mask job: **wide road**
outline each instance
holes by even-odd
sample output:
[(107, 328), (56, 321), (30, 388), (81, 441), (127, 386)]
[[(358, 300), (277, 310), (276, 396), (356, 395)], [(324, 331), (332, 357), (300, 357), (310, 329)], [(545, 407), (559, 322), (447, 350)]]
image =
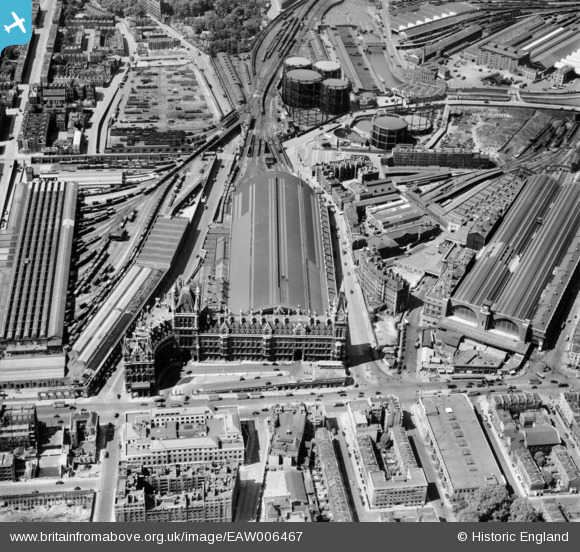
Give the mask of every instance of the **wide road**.
[[(210, 404), (217, 407), (234, 404), (238, 405), (242, 411), (242, 417), (252, 417), (252, 412), (281, 403), (301, 403), (312, 404), (318, 400), (318, 395), (322, 395), (321, 401), (328, 407), (361, 397), (394, 395), (398, 397), (403, 406), (407, 407), (416, 402), (418, 388), (423, 393), (435, 393), (439, 391), (448, 391), (446, 381), (434, 381), (418, 383), (412, 375), (390, 376), (383, 374), (380, 383), (376, 384), (367, 383), (347, 388), (318, 388), (285, 392), (263, 391), (262, 398), (239, 400), (236, 394), (221, 394), (222, 400), (211, 403), (206, 396), (191, 397), (187, 404), (194, 406)], [(121, 421), (124, 413), (129, 411), (144, 410), (154, 407), (154, 399), (132, 399), (123, 397), (120, 399), (107, 397), (81, 398), (66, 401), (67, 408), (55, 408), (51, 402), (39, 403), (37, 407), (37, 413), (40, 420), (49, 419), (58, 415), (65, 423), (69, 421), (71, 411), (68, 406), (73, 405), (77, 410), (84, 409), (98, 411), (102, 425), (110, 422)], [(534, 391), (525, 376), (507, 380), (506, 385), (490, 387), (489, 391), (498, 392), (507, 392), (507, 384), (516, 385), (519, 391)], [(554, 384), (547, 382), (535, 390), (547, 397), (557, 397), (563, 389)], [(457, 388), (464, 391), (468, 390), (465, 383), (454, 382)], [(475, 388), (471, 389), (486, 394), (488, 388)], [(341, 393), (347, 395), (342, 398)], [(118, 413), (119, 417), (114, 416)]]
[(105, 522), (114, 521), (114, 504), (116, 492), (118, 470), (118, 466), (120, 458), (120, 449), (119, 445), (120, 431), (118, 426), (106, 426), (104, 430), (105, 433), (106, 445), (101, 454), (102, 461), (101, 468), (101, 473), (95, 501), (94, 512), (92, 521), (99, 522)]
[[(25, 481), (15, 482), (6, 484), (4, 481), (0, 488), (0, 496), (26, 494), (30, 494), (36, 492), (54, 492), (71, 491), (79, 488), (82, 490), (96, 490), (99, 479), (95, 477), (80, 478), (79, 476), (72, 478), (67, 478), (60, 480), (52, 478), (37, 478)], [(62, 481), (62, 484), (56, 484), (57, 481)]]

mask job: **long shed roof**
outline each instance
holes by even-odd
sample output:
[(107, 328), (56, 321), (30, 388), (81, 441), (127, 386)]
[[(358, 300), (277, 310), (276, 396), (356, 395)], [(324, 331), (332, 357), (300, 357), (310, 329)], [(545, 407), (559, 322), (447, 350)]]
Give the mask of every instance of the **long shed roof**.
[(315, 311), (322, 314), (329, 306), (327, 275), (332, 278), (332, 253), (328, 250), (330, 234), (327, 217), (321, 208), (317, 197), (313, 190), (298, 178), (292, 175), (275, 171), (266, 173), (242, 183), (234, 195), (232, 216), (230, 307), (234, 312), (284, 307)]

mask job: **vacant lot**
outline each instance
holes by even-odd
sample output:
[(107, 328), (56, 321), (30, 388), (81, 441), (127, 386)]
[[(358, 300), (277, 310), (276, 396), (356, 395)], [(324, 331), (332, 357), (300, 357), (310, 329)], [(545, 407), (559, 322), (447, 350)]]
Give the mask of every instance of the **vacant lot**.
[(462, 108), (452, 114), (447, 133), (440, 142), (440, 147), (462, 147), (490, 153), (496, 153), (504, 147), (522, 128), (534, 113), (534, 109), (520, 108), (488, 108), (484, 109), (478, 108)]
[(55, 505), (53, 506), (40, 506), (32, 508), (17, 507), (0, 507), (0, 521), (5, 522), (90, 522), (91, 508), (85, 508), (78, 506)]

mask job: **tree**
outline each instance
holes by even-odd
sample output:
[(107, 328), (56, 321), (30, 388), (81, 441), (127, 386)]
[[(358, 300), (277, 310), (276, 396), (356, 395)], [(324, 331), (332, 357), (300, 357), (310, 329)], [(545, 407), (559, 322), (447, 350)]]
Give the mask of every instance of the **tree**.
[(472, 498), (466, 500), (468, 506), (459, 512), (459, 521), (485, 522), (502, 521), (507, 520), (509, 513), (510, 497), (505, 487), (496, 486), (482, 488), (474, 494)]
[(534, 456), (534, 459), (536, 463), (539, 467), (543, 467), (546, 463), (545, 455), (542, 451), (538, 451)]
[(540, 516), (536, 513), (530, 502), (526, 499), (511, 497), (505, 487), (496, 486), (482, 488), (471, 497), (465, 500), (458, 513), (458, 520), (464, 522), (492, 522), (543, 521)]
[(532, 506), (528, 499), (519, 497), (514, 499), (511, 504), (508, 522), (537, 522), (542, 520), (539, 515)]
[(543, 478), (545, 482), (548, 487), (552, 485), (554, 481), (554, 478), (552, 474), (547, 470), (542, 470), (541, 473)]

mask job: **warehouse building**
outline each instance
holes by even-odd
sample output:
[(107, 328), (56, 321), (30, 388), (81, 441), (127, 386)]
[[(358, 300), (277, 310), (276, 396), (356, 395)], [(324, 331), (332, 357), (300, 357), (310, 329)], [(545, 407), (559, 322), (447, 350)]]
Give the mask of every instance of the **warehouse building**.
[(428, 437), (429, 444), (433, 446), (437, 459), (436, 466), (449, 496), (454, 500), (468, 499), (479, 489), (490, 486), (505, 485), (505, 481), (475, 414), (473, 406), (465, 393), (436, 396), (425, 396), (420, 398), (420, 418)]
[(0, 323), (0, 349), (5, 353), (0, 360), (0, 384), (2, 388), (30, 387), (32, 382), (37, 386), (58, 385), (65, 377), (65, 357), (62, 353), (65, 331), (65, 315), (67, 304), (70, 273), (70, 261), (73, 239), (78, 187), (74, 184), (67, 184), (54, 180), (42, 179), (17, 187), (15, 198), (16, 215), (10, 218), (8, 227), (0, 232), (0, 242), (5, 253), (0, 260)]
[(426, 167), (430, 166), (447, 167), (459, 169), (486, 169), (491, 168), (493, 164), (489, 156), (471, 150), (459, 148), (450, 148), (428, 149), (422, 146), (402, 145), (398, 145), (393, 148), (393, 162), (395, 166), (417, 166)]

